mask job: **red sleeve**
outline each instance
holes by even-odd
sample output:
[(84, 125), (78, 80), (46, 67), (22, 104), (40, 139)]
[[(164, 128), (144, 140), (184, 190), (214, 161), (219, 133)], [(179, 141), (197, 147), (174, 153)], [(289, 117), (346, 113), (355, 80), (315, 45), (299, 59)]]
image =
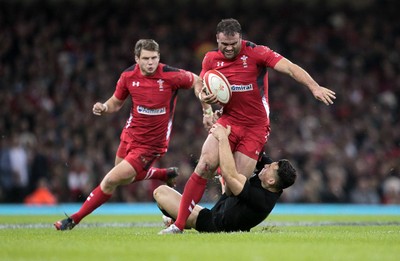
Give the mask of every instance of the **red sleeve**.
[(179, 87), (185, 89), (189, 89), (193, 86), (194, 82), (194, 77), (193, 73), (183, 70), (181, 70), (179, 71), (178, 82), (179, 80), (178, 85)]
[(202, 79), (204, 75), (208, 70), (212, 69), (211, 64), (212, 66), (212, 53), (208, 52), (205, 56), (202, 62), (202, 69), (199, 76), (200, 76)]
[(283, 56), (267, 47), (266, 46), (258, 45), (255, 49), (254, 51), (259, 54), (257, 55), (262, 58), (262, 62), (264, 66), (270, 67), (273, 68), (279, 60), (280, 61), (283, 57)]
[(116, 85), (116, 90), (115, 88), (114, 96), (120, 100), (124, 100), (128, 97), (129, 93), (129, 91), (126, 85), (125, 80), (124, 74), (121, 74), (121, 75)]
[(175, 75), (173, 78), (175, 82), (174, 87), (177, 89), (191, 89), (194, 83), (194, 78), (193, 73), (180, 69)]

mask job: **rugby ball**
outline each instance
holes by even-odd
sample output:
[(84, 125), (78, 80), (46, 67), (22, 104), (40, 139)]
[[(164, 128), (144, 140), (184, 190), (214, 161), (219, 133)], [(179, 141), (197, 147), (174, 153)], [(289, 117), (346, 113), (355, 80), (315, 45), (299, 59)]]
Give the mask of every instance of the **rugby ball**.
[(203, 83), (205, 87), (207, 95), (212, 94), (210, 93), (215, 94), (219, 102), (223, 105), (227, 104), (230, 100), (232, 95), (231, 88), (231, 87), (228, 81), (224, 75), (218, 71), (213, 69), (206, 72), (203, 77)]

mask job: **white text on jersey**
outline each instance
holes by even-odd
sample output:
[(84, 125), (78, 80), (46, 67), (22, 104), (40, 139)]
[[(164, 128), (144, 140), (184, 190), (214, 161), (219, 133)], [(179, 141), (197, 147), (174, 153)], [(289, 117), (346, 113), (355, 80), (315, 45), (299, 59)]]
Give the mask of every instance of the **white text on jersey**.
[(166, 109), (164, 106), (163, 108), (151, 109), (141, 106), (137, 106), (137, 112), (141, 114), (150, 115), (161, 115), (166, 113)]
[(252, 91), (253, 89), (253, 85), (251, 84), (247, 85), (231, 85), (231, 88), (232, 92), (241, 92)]

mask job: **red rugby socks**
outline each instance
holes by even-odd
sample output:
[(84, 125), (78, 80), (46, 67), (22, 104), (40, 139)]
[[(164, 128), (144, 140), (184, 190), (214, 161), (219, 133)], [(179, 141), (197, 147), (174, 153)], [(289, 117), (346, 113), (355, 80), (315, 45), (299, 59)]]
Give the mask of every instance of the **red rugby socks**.
[(91, 213), (100, 206), (106, 202), (110, 199), (112, 195), (110, 194), (106, 194), (101, 190), (100, 185), (94, 189), (87, 198), (86, 200), (81, 207), (79, 211), (72, 215), (71, 216), (71, 217), (76, 224), (77, 224), (85, 217)]
[(166, 181), (167, 179), (167, 169), (165, 168), (159, 168), (151, 167), (146, 174), (146, 172), (144, 172), (138, 173), (136, 177), (135, 178), (134, 182), (137, 182), (143, 180), (158, 179), (156, 180)]
[(181, 201), (177, 218), (175, 224), (182, 232), (185, 227), (186, 222), (189, 216), (193, 210), (195, 206), (201, 199), (206, 188), (207, 180), (201, 177), (196, 173), (192, 173), (191, 177), (190, 177), (185, 186)]

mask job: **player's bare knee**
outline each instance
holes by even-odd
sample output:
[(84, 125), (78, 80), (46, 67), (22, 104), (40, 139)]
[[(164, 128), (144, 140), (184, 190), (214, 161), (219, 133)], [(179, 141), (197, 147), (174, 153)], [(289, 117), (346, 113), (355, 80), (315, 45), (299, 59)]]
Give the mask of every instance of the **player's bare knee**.
[(166, 191), (169, 187), (165, 185), (162, 185), (158, 187), (153, 191), (153, 197), (157, 202), (166, 192)]
[(162, 195), (162, 186), (160, 186), (156, 188), (153, 192), (153, 197), (157, 202), (160, 196), (161, 193)]
[(158, 201), (159, 193), (159, 187), (157, 188), (153, 191), (153, 198), (157, 201)]
[(195, 171), (198, 175), (202, 177), (202, 178), (209, 179), (213, 178), (216, 168), (217, 167), (207, 161), (200, 161), (196, 167)]

